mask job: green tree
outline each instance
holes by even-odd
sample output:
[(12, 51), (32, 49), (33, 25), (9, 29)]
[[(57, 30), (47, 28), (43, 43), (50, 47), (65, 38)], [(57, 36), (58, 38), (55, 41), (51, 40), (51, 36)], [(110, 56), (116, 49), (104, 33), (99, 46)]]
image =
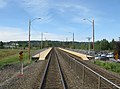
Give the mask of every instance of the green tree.
[(114, 50), (115, 48), (115, 42), (113, 38), (112, 41), (110, 43), (110, 50)]
[(95, 50), (101, 50), (101, 41), (96, 41), (95, 44)]
[(4, 48), (3, 43), (4, 42), (0, 41), (0, 49)]
[(109, 43), (106, 39), (102, 39), (104, 40), (101, 40), (101, 50), (108, 50), (110, 47)]
[(80, 45), (80, 49), (86, 49), (86, 47), (87, 47), (85, 42), (81, 42)]

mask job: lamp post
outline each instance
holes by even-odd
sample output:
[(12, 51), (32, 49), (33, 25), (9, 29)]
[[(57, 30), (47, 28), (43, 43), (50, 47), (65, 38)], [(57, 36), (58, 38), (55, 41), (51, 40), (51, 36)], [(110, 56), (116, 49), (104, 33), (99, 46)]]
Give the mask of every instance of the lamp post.
[(73, 50), (75, 48), (74, 41), (74, 31), (73, 34)]
[(32, 20), (29, 20), (29, 38), (28, 51), (28, 59), (30, 63), (30, 45), (31, 47), (30, 42), (30, 34), (31, 26), (31, 22), (35, 21), (33, 20), (42, 19), (40, 18), (36, 18)]
[[(43, 39), (44, 33), (49, 33), (47, 32), (41, 32), (41, 50), (43, 47)], [(45, 38), (45, 40), (46, 40), (46, 39)]]
[(82, 20), (86, 20), (90, 22), (91, 24), (92, 22), (92, 33), (93, 31), (92, 35), (94, 36), (92, 36), (93, 42), (93, 52), (95, 50), (94, 47), (94, 37), (95, 39), (94, 34), (94, 18), (92, 21), (88, 19), (84, 19)]
[(43, 38), (43, 32), (41, 32), (41, 48), (42, 50)]
[(73, 49), (75, 48), (74, 41), (74, 31), (73, 33), (71, 32), (68, 33), (72, 33), (73, 37), (73, 43), (72, 41)]

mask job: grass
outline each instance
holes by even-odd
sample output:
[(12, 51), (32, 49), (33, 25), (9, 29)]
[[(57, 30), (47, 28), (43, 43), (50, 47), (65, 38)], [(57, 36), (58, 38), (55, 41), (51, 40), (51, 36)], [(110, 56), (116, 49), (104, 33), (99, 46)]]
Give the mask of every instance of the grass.
[[(14, 50), (10, 49), (4, 49), (0, 50), (0, 68), (4, 67), (6, 65), (15, 63), (19, 63), (20, 62), (19, 59), (19, 53), (21, 50), (15, 49)], [(28, 60), (28, 54), (27, 50), (22, 50), (23, 51), (23, 61), (22, 62), (26, 65), (28, 62), (27, 58)], [(35, 52), (33, 50), (30, 52)]]
[(0, 60), (4, 58), (15, 54), (19, 52), (19, 50), (17, 49), (0, 49)]
[(109, 70), (113, 72), (120, 73), (120, 63), (110, 62), (103, 61), (99, 60), (97, 60), (96, 59), (95, 64), (104, 68), (107, 70)]

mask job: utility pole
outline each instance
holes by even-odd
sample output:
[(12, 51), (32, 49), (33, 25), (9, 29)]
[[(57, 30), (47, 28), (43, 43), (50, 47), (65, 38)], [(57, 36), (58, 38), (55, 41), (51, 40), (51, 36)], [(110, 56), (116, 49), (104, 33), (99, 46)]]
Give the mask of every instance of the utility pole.
[(73, 39), (72, 44), (73, 48), (72, 46), (73, 50), (75, 48), (74, 41), (74, 32), (72, 33), (73, 32), (68, 32), (72, 34), (72, 39)]
[(30, 32), (31, 24), (31, 20), (29, 20), (29, 38), (28, 51), (28, 57), (30, 63)]
[(93, 41), (92, 45), (93, 51), (95, 50), (94, 45), (95, 38), (94, 33), (94, 18), (92, 21), (88, 19), (84, 19), (82, 20), (86, 20), (90, 22), (91, 24), (92, 22), (92, 37)]
[(65, 41), (66, 45), (66, 49), (68, 46), (68, 37), (66, 37), (66, 43)]
[(90, 50), (90, 41), (91, 37), (87, 37), (87, 38), (89, 42), (89, 52)]
[(68, 42), (68, 37), (66, 37), (66, 42)]
[(43, 46), (42, 47), (43, 43), (43, 31), (41, 34), (41, 50)]
[(75, 48), (74, 41), (74, 31), (73, 34), (73, 50)]
[(94, 39), (95, 41), (94, 32), (94, 19), (92, 20), (93, 28), (93, 50), (95, 50), (94, 47)]

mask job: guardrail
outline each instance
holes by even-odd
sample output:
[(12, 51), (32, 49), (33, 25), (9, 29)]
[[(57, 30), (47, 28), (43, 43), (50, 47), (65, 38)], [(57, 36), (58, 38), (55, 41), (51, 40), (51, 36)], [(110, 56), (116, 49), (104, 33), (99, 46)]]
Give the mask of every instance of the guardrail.
[(67, 58), (66, 56), (66, 59), (69, 59), (67, 61), (71, 69), (72, 67), (74, 69), (76, 73), (79, 71), (81, 71), (81, 70), (79, 70), (77, 69), (77, 65), (81, 66), (82, 68), (82, 73), (81, 77), (82, 75), (82, 89), (84, 89), (85, 85), (84, 80), (85, 82), (85, 70), (90, 72), (90, 73), (95, 75), (96, 77), (97, 75), (97, 89), (103, 89), (102, 83), (103, 85), (104, 83), (104, 88), (107, 89), (120, 89), (120, 86), (117, 85), (111, 81), (101, 75), (93, 70), (82, 63), (74, 58), (73, 58), (67, 54), (65, 55), (69, 57)]

